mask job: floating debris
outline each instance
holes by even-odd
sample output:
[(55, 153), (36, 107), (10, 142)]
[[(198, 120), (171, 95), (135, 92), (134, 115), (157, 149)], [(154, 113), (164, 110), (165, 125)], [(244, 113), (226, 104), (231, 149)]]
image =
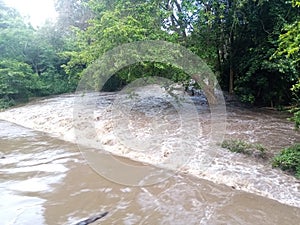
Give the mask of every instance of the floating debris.
[(87, 225), (92, 223), (104, 217), (109, 213), (107, 212), (105, 212), (101, 214), (96, 216), (93, 216), (89, 218), (79, 222), (74, 225)]

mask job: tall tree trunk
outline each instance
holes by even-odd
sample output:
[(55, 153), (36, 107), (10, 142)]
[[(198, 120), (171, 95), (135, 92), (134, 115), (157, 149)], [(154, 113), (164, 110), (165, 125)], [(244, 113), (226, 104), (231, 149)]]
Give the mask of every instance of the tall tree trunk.
[(229, 93), (232, 94), (234, 93), (234, 71), (231, 63), (230, 67), (230, 71), (229, 82)]

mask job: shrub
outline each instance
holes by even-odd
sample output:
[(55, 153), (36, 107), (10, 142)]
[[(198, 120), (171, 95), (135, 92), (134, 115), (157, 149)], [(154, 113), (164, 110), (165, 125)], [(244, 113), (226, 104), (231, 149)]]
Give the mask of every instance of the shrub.
[(288, 112), (294, 113), (293, 114), (293, 115), (290, 119), (290, 121), (293, 121), (295, 125), (295, 128), (298, 129), (299, 129), (300, 125), (300, 108), (298, 107), (296, 107), (292, 109)]
[(231, 151), (232, 152), (240, 153), (248, 155), (257, 156), (260, 158), (266, 158), (267, 154), (265, 146), (264, 148), (261, 144), (251, 144), (246, 142), (242, 140), (224, 140), (221, 145), (222, 148), (225, 148)]
[(298, 178), (300, 179), (300, 144), (296, 144), (294, 145), (289, 147), (282, 150), (278, 155), (273, 158), (272, 166), (275, 167), (281, 168), (283, 170), (293, 174), (294, 175)]
[(0, 110), (2, 109), (6, 109), (10, 107), (15, 105), (15, 103), (13, 99), (10, 99), (7, 97), (3, 98), (0, 98)]
[(225, 140), (221, 145), (222, 148), (225, 148), (231, 151), (232, 152), (248, 154), (249, 156), (250, 152), (248, 151), (249, 147), (249, 144), (241, 140)]

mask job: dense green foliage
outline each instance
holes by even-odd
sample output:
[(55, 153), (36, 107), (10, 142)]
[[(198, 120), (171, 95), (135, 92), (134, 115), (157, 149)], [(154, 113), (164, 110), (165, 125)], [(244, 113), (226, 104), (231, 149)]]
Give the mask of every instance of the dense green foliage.
[(275, 157), (274, 157), (272, 165), (274, 166), (272, 167), (278, 167), (285, 171), (289, 172), (293, 174), (298, 178), (300, 178), (300, 144), (296, 144), (293, 146), (289, 147), (282, 150), (280, 154)]
[(68, 40), (68, 37), (58, 30), (56, 24), (48, 22), (43, 26), (35, 30), (31, 25), (26, 23), (24, 18), (15, 10), (6, 6), (1, 0), (0, 3), (0, 93), (0, 108), (5, 108), (15, 104), (15, 103), (27, 101), (29, 97), (36, 96), (43, 96), (53, 94), (58, 94), (74, 90), (78, 81), (71, 82), (73, 79), (68, 76), (62, 67), (69, 60), (62, 53), (69, 49), (73, 48)]
[[(80, 48), (68, 53), (71, 59), (65, 67), (69, 75), (73, 77), (80, 74), (81, 68), (86, 67), (105, 52), (121, 44), (142, 40), (164, 40), (182, 44), (205, 60), (217, 74), (224, 89), (237, 94), (242, 101), (260, 105), (277, 106), (290, 103), (293, 92), (290, 88), (296, 83), (299, 73), (299, 69), (293, 58), (285, 57), (280, 49), (284, 46), (281, 42), (280, 35), (288, 25), (298, 20), (299, 13), (297, 8), (292, 7), (292, 4), (282, 0), (271, 2), (265, 0), (255, 1), (240, 0), (214, 1), (188, 1), (168, 0), (134, 1), (126, 0), (105, 2), (93, 0), (88, 2), (95, 16), (86, 29), (77, 31), (77, 44)], [(140, 76), (158, 75), (170, 78), (176, 81), (188, 79), (185, 75), (172, 67), (155, 63), (146, 63), (132, 66), (121, 71), (116, 75), (129, 82)]]
[[(275, 57), (277, 56), (284, 57), (290, 61), (291, 61), (292, 67), (298, 72), (298, 76), (295, 76), (294, 81), (295, 81), (291, 89), (295, 106), (291, 111), (294, 115), (292, 119), (295, 123), (296, 128), (299, 128), (300, 124), (300, 98), (299, 94), (300, 90), (300, 80), (299, 76), (300, 64), (300, 20), (298, 16), (298, 19), (291, 23), (285, 25), (283, 31), (279, 37), (279, 45), (277, 50), (275, 53)], [(299, 8), (300, 6), (300, 0), (292, 0), (293, 6)]]
[[(72, 59), (66, 64), (65, 68), (70, 76), (80, 75), (81, 68), (88, 66), (106, 52), (120, 45), (136, 41), (151, 40), (163, 40), (173, 42), (177, 42), (177, 35), (171, 35), (161, 29), (161, 12), (158, 1), (134, 1), (134, 5), (131, 1), (112, 1), (109, 5), (101, 4), (97, 1), (90, 1), (90, 5), (95, 14), (94, 18), (90, 21), (90, 25), (87, 29), (83, 30), (76, 29), (77, 39), (76, 45), (81, 47), (75, 50), (65, 53)], [(124, 68), (115, 75), (124, 82), (121, 82), (114, 77), (116, 88), (124, 83), (132, 81), (138, 77), (157, 76), (163, 76), (178, 81), (187, 79), (185, 74), (172, 66), (156, 62), (144, 62)]]
[[(300, 28), (299, 9), (299, 0), (288, 2), (284, 0), (210, 0), (206, 1), (198, 0), (150, 0), (146, 1), (138, 0), (56, 0), (56, 8), (59, 15), (56, 23), (48, 23), (37, 29), (32, 28), (15, 10), (7, 7), (0, 0), (0, 32), (1, 68), (0, 98), (10, 104), (16, 100), (25, 99), (31, 96), (53, 94), (74, 90), (84, 70), (98, 58), (108, 51), (122, 44), (146, 40), (161, 40), (181, 44), (202, 58), (216, 74), (223, 89), (236, 94), (242, 101), (265, 106), (298, 105), (300, 101), (298, 97), (300, 88), (299, 75), (299, 33)], [(150, 62), (145, 62), (132, 65), (118, 71), (105, 87), (105, 90), (116, 90), (126, 83), (143, 76), (163, 76), (177, 82), (185, 82), (189, 78), (180, 69), (166, 63)], [(296, 107), (294, 121), (300, 121)]]

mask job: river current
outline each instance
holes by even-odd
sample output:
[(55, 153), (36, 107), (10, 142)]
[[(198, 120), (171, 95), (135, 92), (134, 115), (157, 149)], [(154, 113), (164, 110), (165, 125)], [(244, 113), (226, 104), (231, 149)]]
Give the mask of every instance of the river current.
[[(82, 148), (74, 143), (73, 110), (75, 95), (64, 95), (56, 97), (38, 100), (27, 105), (11, 109), (0, 113), (0, 148), (1, 152), (0, 167), (1, 190), (0, 203), (0, 214), (1, 224), (73, 224), (88, 217), (107, 211), (108, 215), (94, 224), (271, 224), (298, 224), (300, 215), (300, 184), (296, 179), (276, 169), (272, 169), (269, 163), (243, 155), (231, 153), (219, 147), (210, 162), (204, 169), (198, 165), (206, 151), (199, 151), (167, 178), (154, 184), (134, 186), (123, 184), (101, 175), (85, 158)], [(133, 135), (151, 136), (156, 130), (149, 129), (154, 125), (158, 126), (157, 130), (168, 131), (169, 142), (160, 143), (166, 147), (155, 151), (149, 147), (147, 152), (130, 152), (126, 146), (127, 142), (120, 142), (110, 133), (115, 127), (108, 113), (115, 109), (110, 108), (117, 97), (115, 93), (98, 93), (91, 96), (97, 107), (93, 116), (95, 134), (101, 137), (101, 145), (105, 150), (127, 158), (114, 157), (125, 163), (142, 167), (146, 164), (154, 171), (162, 169), (150, 165), (157, 165), (174, 152), (167, 152), (168, 143), (172, 146), (173, 134), (177, 132), (178, 128), (172, 107), (158, 98), (147, 99), (150, 103), (139, 101), (132, 107), (133, 114), (128, 116), (127, 123), (121, 125), (122, 129), (127, 126)], [(276, 154), (280, 149), (300, 140), (299, 133), (293, 129), (293, 124), (286, 119), (287, 115), (268, 110), (258, 109), (252, 110), (231, 106), (227, 106), (227, 127), (224, 139), (239, 139), (262, 144), (268, 148), (270, 154)], [(209, 119), (209, 107), (199, 101), (197, 107), (202, 128), (201, 145), (205, 147), (205, 135), (210, 132), (206, 124)], [(130, 179), (131, 174), (116, 167), (109, 172), (114, 175)], [(152, 119), (158, 110), (165, 120)], [(146, 108), (156, 102), (159, 107)], [(127, 157), (141, 162), (133, 162)], [(98, 146), (91, 144), (90, 148)], [(108, 165), (112, 159), (108, 158)], [(169, 167), (168, 163), (163, 165)]]

